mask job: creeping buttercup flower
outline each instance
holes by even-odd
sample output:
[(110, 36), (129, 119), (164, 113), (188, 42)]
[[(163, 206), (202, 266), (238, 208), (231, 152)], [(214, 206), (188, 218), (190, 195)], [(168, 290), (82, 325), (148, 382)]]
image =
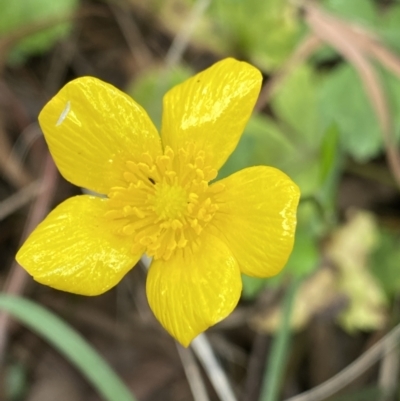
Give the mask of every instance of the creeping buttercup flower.
[(262, 166), (248, 168), (214, 183), (218, 170), (236, 147), (258, 96), (262, 80), (260, 72), (249, 64), (231, 59), (225, 59), (170, 90), (164, 97), (161, 136), (146, 113), (134, 100), (111, 85), (91, 77), (79, 78), (67, 84), (42, 110), (39, 120), (51, 153), (62, 175), (73, 184), (101, 194), (106, 197), (85, 195), (69, 198), (54, 209), (29, 237), (17, 254), (17, 261), (39, 282), (61, 290), (87, 295), (100, 294), (115, 286), (145, 253), (152, 258), (146, 288), (149, 304), (156, 317), (170, 334), (185, 346), (198, 334), (230, 314), (238, 302), (242, 288), (241, 273), (259, 277), (273, 276), (279, 272), (286, 262), (293, 246), (299, 189), (285, 174), (275, 168)]

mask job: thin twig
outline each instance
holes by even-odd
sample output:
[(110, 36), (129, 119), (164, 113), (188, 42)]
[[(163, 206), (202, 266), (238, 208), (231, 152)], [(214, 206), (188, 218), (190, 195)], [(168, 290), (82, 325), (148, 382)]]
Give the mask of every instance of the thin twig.
[(400, 324), (398, 324), (386, 335), (368, 350), (347, 367), (330, 379), (310, 390), (296, 396), (287, 399), (284, 401), (321, 401), (333, 395), (351, 383), (360, 376), (385, 355), (393, 350), (397, 345), (400, 340)]
[(180, 344), (176, 343), (176, 346), (184, 369), (186, 377), (192, 392), (193, 397), (195, 401), (209, 401), (209, 399), (206, 388), (202, 379), (201, 374), (196, 361), (193, 355), (191, 350), (183, 347)]

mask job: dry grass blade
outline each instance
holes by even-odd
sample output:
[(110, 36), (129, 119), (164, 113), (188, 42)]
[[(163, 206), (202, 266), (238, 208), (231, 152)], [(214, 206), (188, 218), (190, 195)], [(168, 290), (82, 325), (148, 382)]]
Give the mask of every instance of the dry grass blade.
[(381, 127), (389, 165), (399, 188), (400, 186), (400, 156), (397, 150), (393, 134), (392, 122), (386, 98), (378, 77), (369, 59), (364, 53), (364, 46), (360, 46), (358, 41), (354, 39), (354, 28), (349, 28), (343, 21), (331, 16), (314, 5), (310, 3), (306, 8), (306, 21), (314, 33), (327, 43), (333, 47), (349, 61), (357, 71), (364, 85), (369, 98), (378, 118)]
[(200, 371), (198, 367), (195, 359), (190, 349), (183, 348), (180, 344), (176, 343), (177, 349), (185, 372), (187, 380), (191, 389), (194, 401), (209, 401), (209, 399), (206, 388), (202, 379)]
[(383, 357), (382, 362), (380, 367), (378, 383), (381, 390), (384, 396), (383, 399), (386, 401), (394, 399), (395, 394), (398, 382), (398, 376), (400, 364), (399, 355), (399, 350), (395, 341), (394, 344), (388, 343), (386, 347), (388, 348), (387, 352)]
[(400, 339), (400, 324), (395, 327), (385, 336), (346, 368), (330, 379), (318, 386), (297, 396), (286, 399), (285, 401), (322, 401), (336, 393), (351, 383), (360, 376), (381, 358), (388, 353), (393, 352), (393, 350), (397, 345)]
[(360, 50), (365, 54), (376, 58), (384, 66), (394, 74), (400, 76), (400, 58), (386, 47), (378, 36), (364, 28), (361, 27), (350, 22), (346, 22), (334, 17), (330, 17), (330, 23), (334, 25), (338, 32), (344, 32), (347, 38), (349, 38), (351, 43), (355, 45)]

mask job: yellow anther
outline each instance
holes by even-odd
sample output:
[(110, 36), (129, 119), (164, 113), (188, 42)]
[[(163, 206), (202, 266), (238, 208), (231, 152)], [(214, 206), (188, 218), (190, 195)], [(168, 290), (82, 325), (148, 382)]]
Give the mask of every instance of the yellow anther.
[(175, 231), (176, 230), (183, 227), (183, 225), (181, 221), (177, 219), (174, 219), (171, 224), (171, 229), (172, 227)]
[(136, 180), (136, 175), (128, 171), (124, 173), (123, 176), (125, 180), (126, 181), (130, 183), (131, 182), (135, 182)]
[(129, 224), (125, 226), (122, 229), (123, 234), (127, 235), (131, 235), (135, 233), (135, 229), (133, 225)]

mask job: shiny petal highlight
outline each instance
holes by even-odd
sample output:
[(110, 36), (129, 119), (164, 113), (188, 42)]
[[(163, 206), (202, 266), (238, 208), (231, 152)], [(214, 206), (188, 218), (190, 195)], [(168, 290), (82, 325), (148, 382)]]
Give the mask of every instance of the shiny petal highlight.
[(225, 185), (225, 190), (215, 195), (215, 200), (219, 207), (208, 229), (225, 241), (238, 261), (242, 273), (252, 276), (261, 277), (268, 277), (278, 274), (285, 265), (293, 247), (296, 223), (296, 212), (300, 194), (298, 187), (286, 174), (272, 167), (258, 166), (242, 170), (220, 181), (214, 185)]
[(184, 346), (188, 346), (193, 338), (231, 313), (239, 299), (242, 287), (240, 271), (236, 261), (231, 252), (223, 242), (211, 236), (202, 239), (200, 247), (196, 251), (186, 248), (167, 261), (159, 260), (152, 261), (147, 280), (147, 296), (151, 309), (166, 330), (178, 341)]
[(32, 233), (21, 248), (16, 256), (17, 260), (36, 281), (57, 289), (83, 295), (98, 295), (115, 286), (123, 277), (137, 262), (141, 255), (135, 255), (131, 253), (132, 243), (130, 237), (120, 237), (113, 234), (110, 222), (105, 220), (103, 216), (107, 209), (107, 199), (84, 195), (70, 198), (57, 206)]
[(130, 97), (111, 85), (92, 77), (83, 77), (70, 82), (61, 89), (45, 106), (39, 116), (39, 122), (52, 155), (62, 175), (69, 181), (76, 185), (104, 194), (113, 186), (120, 185), (126, 161), (135, 161), (143, 153), (148, 152), (153, 158), (161, 153), (161, 145), (159, 136), (156, 129), (145, 111)]
[(163, 147), (170, 146), (174, 149), (184, 148), (188, 142), (195, 142), (197, 148), (204, 150), (208, 160), (207, 164), (216, 169), (220, 168), (235, 148), (250, 116), (259, 94), (262, 80), (261, 73), (255, 68), (247, 63), (228, 58), (217, 63), (170, 90), (164, 97), (163, 103), (162, 136)]

